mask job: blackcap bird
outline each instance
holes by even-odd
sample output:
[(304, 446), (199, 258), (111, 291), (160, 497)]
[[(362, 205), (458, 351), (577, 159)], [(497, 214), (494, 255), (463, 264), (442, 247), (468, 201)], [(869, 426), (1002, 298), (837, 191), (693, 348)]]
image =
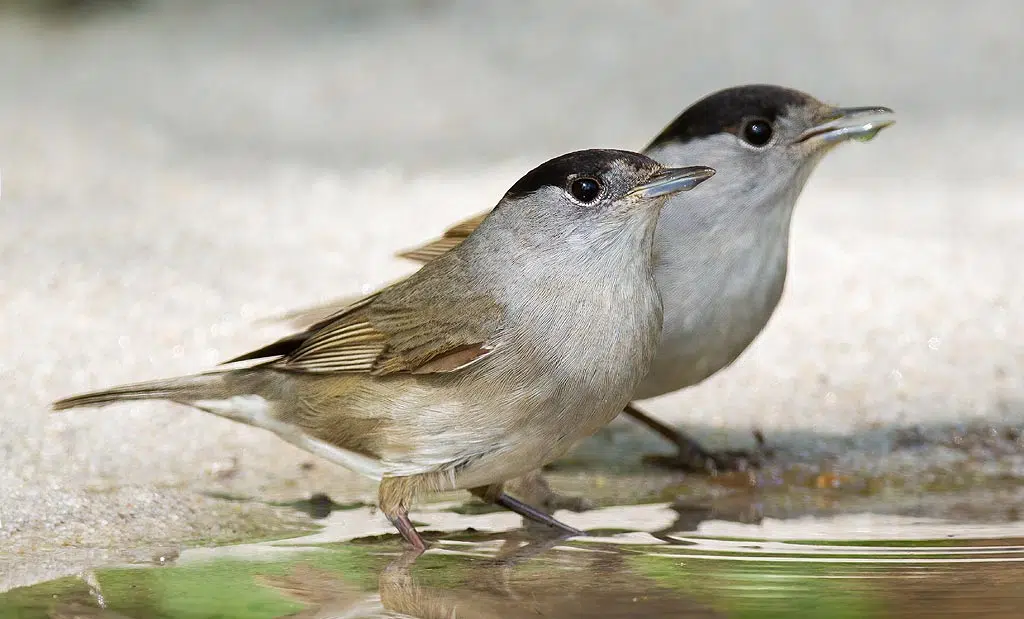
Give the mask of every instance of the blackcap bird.
[(653, 361), (662, 324), (662, 306), (653, 275), (652, 245), (659, 211), (670, 195), (693, 188), (715, 173), (707, 167), (665, 168), (639, 153), (589, 149), (548, 160), (522, 177), (458, 247), (431, 262), (411, 276), (353, 303), (307, 329), (227, 362), (266, 360), (248, 367), (124, 386), (71, 397), (54, 403), (56, 410), (134, 400), (166, 399), (260, 428), (325, 459), (379, 480), (378, 506), (415, 549), (426, 547), (407, 516), (411, 502), (420, 492), (461, 489), (572, 534), (579, 532), (504, 494), (503, 482), (537, 469), (613, 419), (628, 402)]
[[(696, 102), (672, 122), (642, 152), (666, 166), (697, 162), (716, 168), (717, 176), (695, 195), (677, 194), (659, 221), (655, 241), (655, 277), (663, 297), (665, 321), (658, 352), (650, 372), (633, 395), (633, 400), (644, 400), (696, 385), (735, 361), (766, 326), (783, 293), (787, 269), (790, 223), (795, 204), (813, 170), (831, 148), (849, 140), (868, 140), (893, 122), (891, 109), (883, 107), (842, 108), (826, 104), (805, 93), (774, 85), (745, 85), (718, 91)], [(659, 459), (685, 470), (712, 473), (746, 466), (752, 459), (742, 452), (713, 452), (705, 449), (693, 439), (648, 416), (631, 403), (624, 412), (664, 436), (679, 448), (676, 457)], [(453, 226), (439, 239), (398, 255), (426, 263), (458, 245), (482, 221), (482, 214)], [(336, 302), (291, 313), (284, 317), (300, 327), (336, 310)]]

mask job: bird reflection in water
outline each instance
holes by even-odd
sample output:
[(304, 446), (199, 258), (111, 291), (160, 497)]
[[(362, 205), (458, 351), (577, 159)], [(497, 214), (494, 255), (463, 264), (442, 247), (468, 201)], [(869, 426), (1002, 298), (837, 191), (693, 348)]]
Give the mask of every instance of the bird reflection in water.
[[(603, 548), (596, 544), (591, 550), (567, 552), (555, 550), (561, 539), (525, 542), (511, 538), (504, 541), (496, 556), (485, 558), (444, 550), (452, 560), (450, 574), (442, 575), (436, 569), (418, 570), (416, 564), (433, 554), (419, 555), (414, 551), (408, 551), (392, 560), (378, 575), (378, 591), (371, 593), (331, 572), (300, 563), (286, 575), (262, 577), (260, 582), (307, 606), (302, 611), (288, 616), (294, 619), (325, 619), (329, 617), (358, 617), (403, 616), (427, 619), (461, 617), (508, 619), (543, 616), (564, 618), (600, 616), (606, 618), (648, 616), (709, 618), (723, 616), (676, 592), (660, 586), (654, 579), (631, 572), (621, 549)], [(422, 572), (429, 573), (430, 584), (426, 583)]]

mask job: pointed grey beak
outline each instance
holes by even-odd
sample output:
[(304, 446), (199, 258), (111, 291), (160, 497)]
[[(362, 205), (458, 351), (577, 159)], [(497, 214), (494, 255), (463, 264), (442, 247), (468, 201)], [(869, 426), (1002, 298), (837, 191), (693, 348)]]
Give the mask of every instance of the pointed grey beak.
[(701, 166), (691, 166), (676, 168), (666, 168), (650, 177), (648, 181), (632, 189), (628, 195), (648, 199), (664, 196), (683, 191), (688, 191), (715, 175), (715, 169)]
[(818, 142), (824, 144), (833, 144), (852, 139), (863, 141), (868, 141), (873, 138), (883, 129), (895, 123), (894, 112), (890, 108), (878, 106), (866, 107), (833, 108), (823, 123), (815, 126), (802, 133), (793, 143), (799, 143), (810, 141)]

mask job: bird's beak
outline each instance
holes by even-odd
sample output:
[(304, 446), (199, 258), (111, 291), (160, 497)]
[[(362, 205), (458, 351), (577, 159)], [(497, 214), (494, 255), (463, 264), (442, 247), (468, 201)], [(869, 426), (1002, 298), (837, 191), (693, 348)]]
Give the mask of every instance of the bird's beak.
[(838, 107), (830, 108), (824, 116), (823, 122), (805, 131), (797, 137), (794, 143), (813, 142), (832, 145), (851, 139), (862, 141), (867, 141), (875, 137), (877, 133), (896, 122), (893, 118), (894, 112), (890, 108), (878, 106), (879, 107), (856, 107), (842, 108)]
[(628, 195), (648, 199), (659, 197), (690, 190), (715, 175), (715, 169), (701, 166), (690, 166), (692, 167), (666, 168), (650, 177), (647, 181), (631, 190)]

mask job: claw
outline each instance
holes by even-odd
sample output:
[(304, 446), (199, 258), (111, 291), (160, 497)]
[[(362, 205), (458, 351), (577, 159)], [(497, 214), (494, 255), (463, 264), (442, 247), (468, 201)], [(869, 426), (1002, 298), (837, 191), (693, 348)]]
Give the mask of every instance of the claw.
[(680, 445), (678, 452), (674, 455), (644, 455), (644, 462), (663, 468), (683, 471), (688, 473), (701, 474), (712, 476), (732, 472), (742, 472), (759, 468), (764, 464), (763, 452), (759, 449), (755, 451), (733, 450), (714, 452), (709, 452), (702, 449), (690, 449), (689, 446)]
[(508, 489), (515, 495), (530, 504), (537, 506), (550, 515), (558, 510), (564, 509), (579, 513), (593, 509), (597, 506), (586, 497), (561, 494), (553, 491), (540, 471), (535, 471), (506, 484)]

